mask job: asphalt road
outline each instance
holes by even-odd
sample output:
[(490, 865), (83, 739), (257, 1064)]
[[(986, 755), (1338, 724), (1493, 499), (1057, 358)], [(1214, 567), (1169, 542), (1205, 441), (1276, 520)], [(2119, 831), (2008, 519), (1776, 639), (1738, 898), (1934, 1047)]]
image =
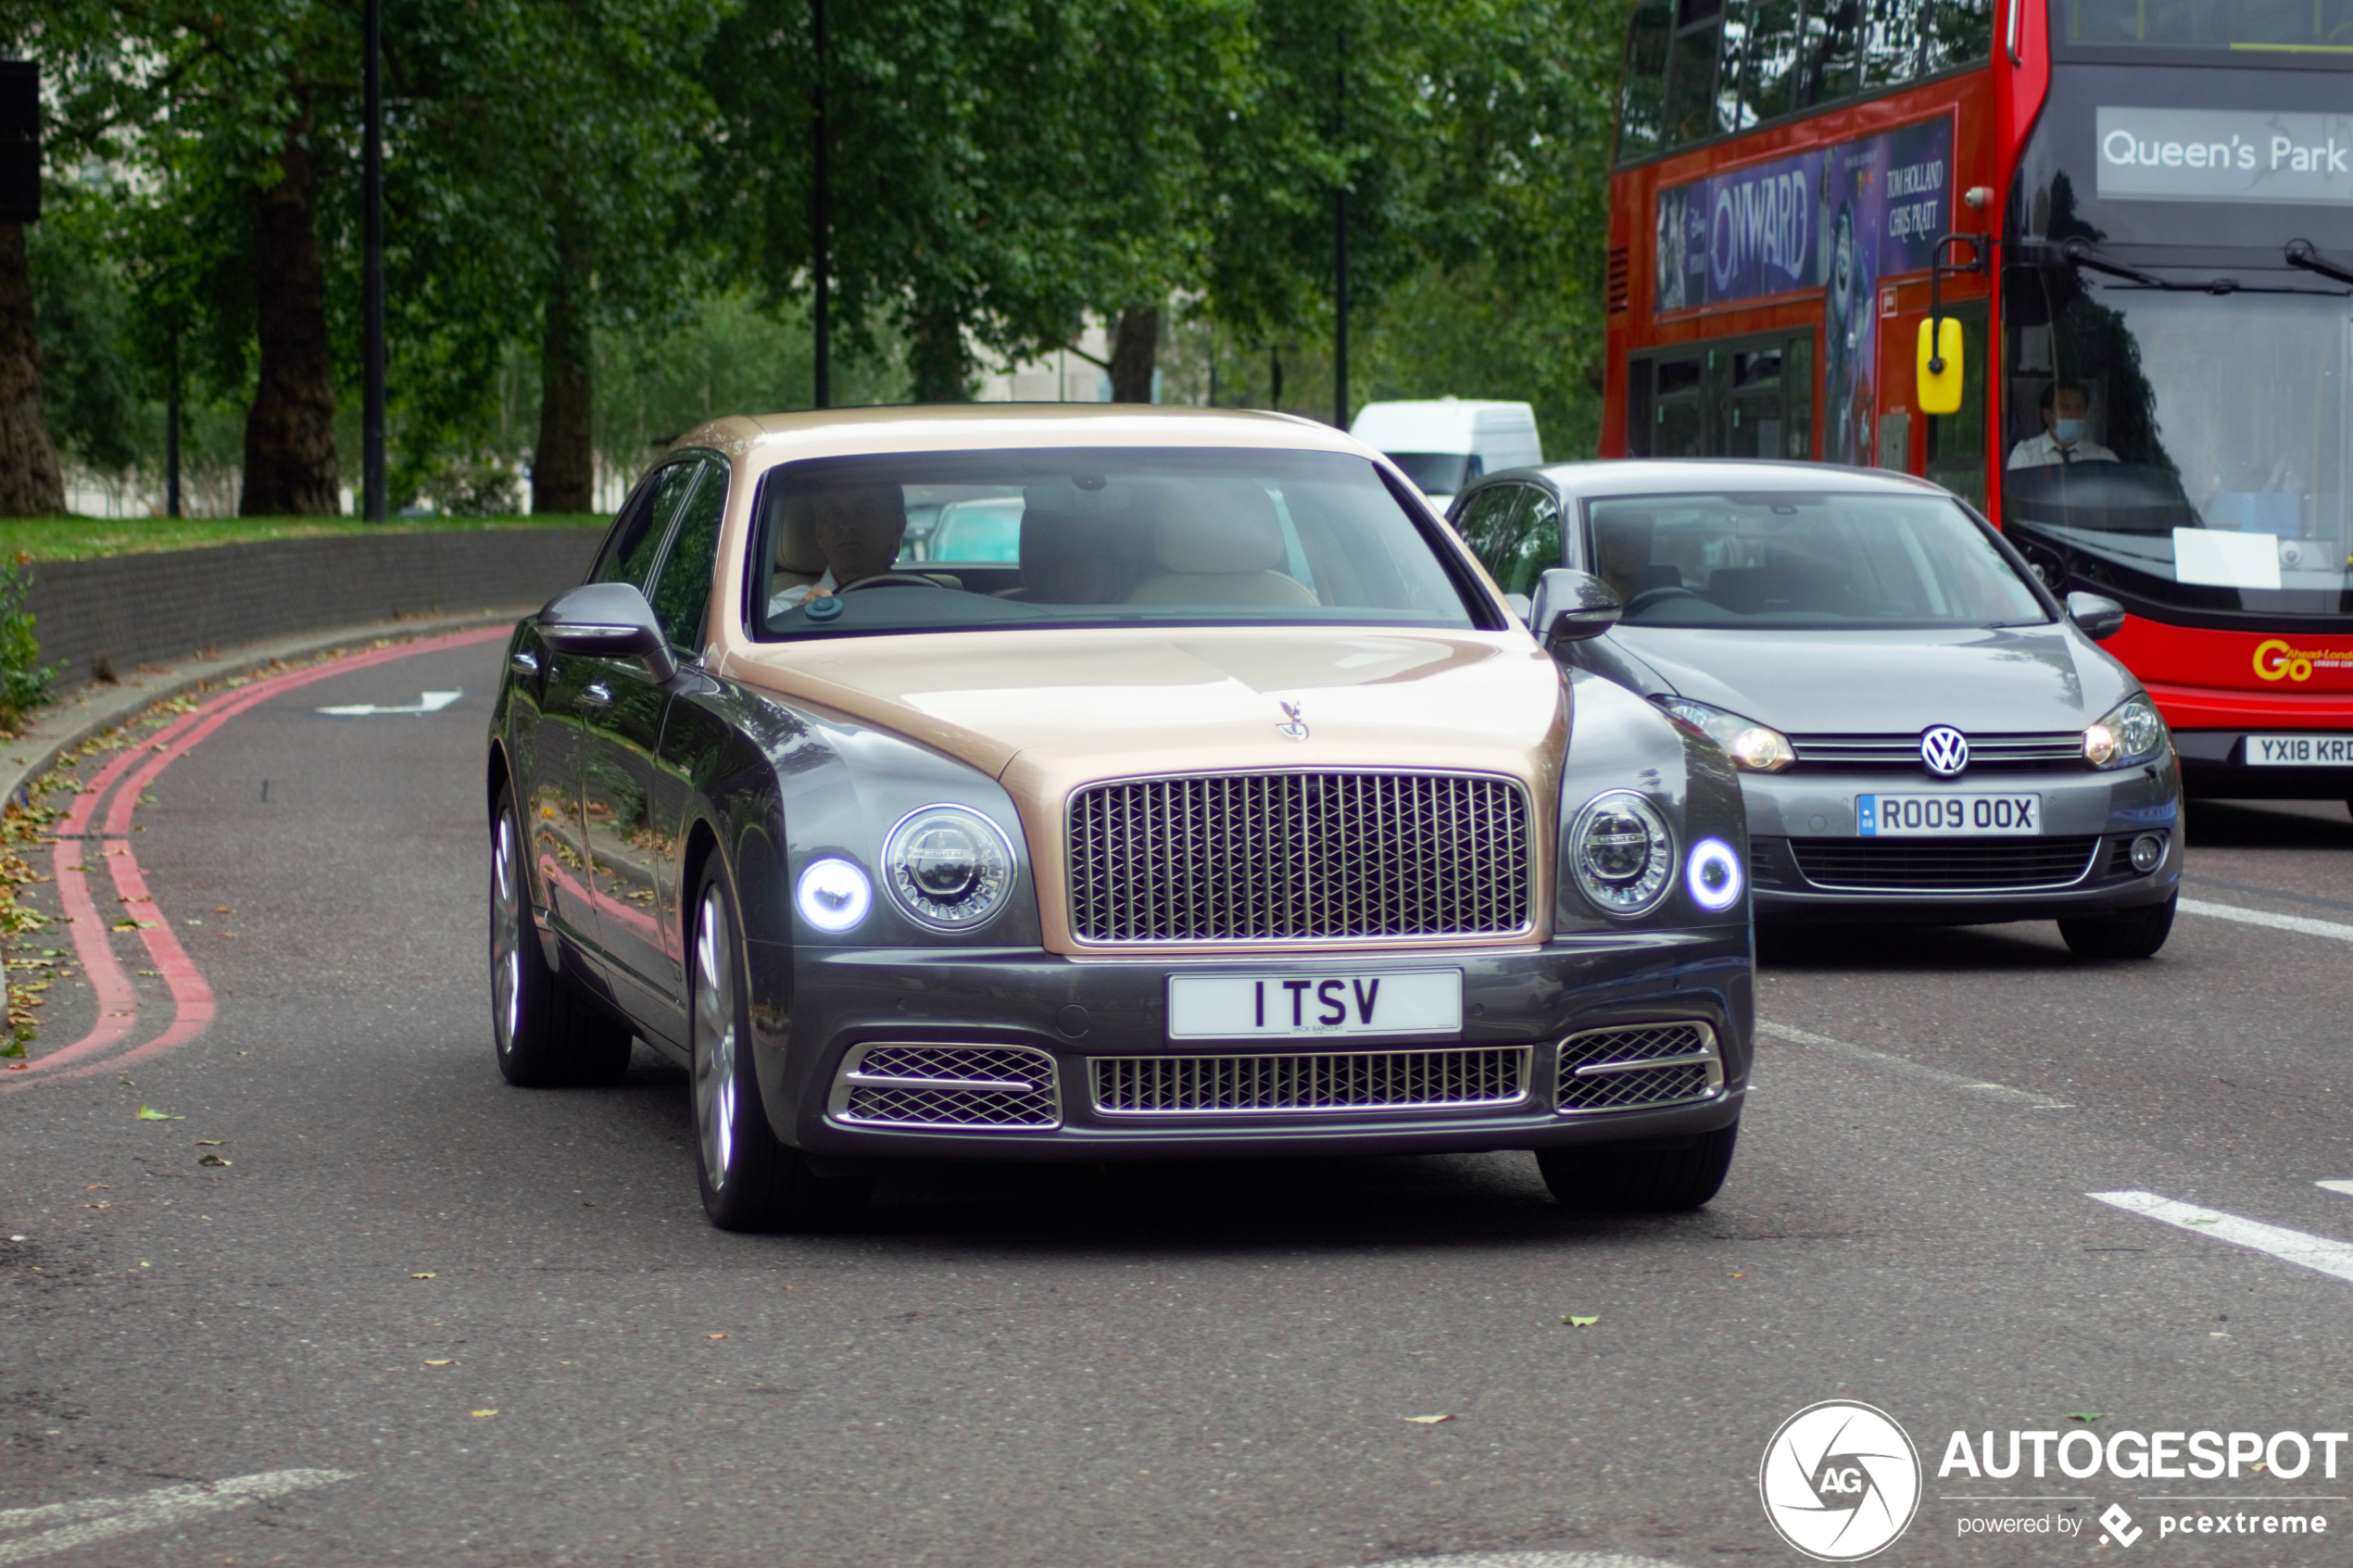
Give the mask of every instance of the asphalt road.
[[(283, 693), (219, 724), (145, 784), (122, 837), (69, 841), (101, 922), (150, 921), (109, 936), (136, 1001), (110, 1010), (69, 957), (31, 1071), (0, 1077), (0, 1564), (604, 1563), (1347, 1565), (1466, 1553), (1541, 1553), (1526, 1563), (1795, 1562), (1759, 1508), (1758, 1460), (1783, 1420), (1816, 1400), (1866, 1400), (1904, 1424), (1927, 1467), (1918, 1517), (1883, 1562), (2041, 1563), (2087, 1552), (2184, 1562), (2344, 1562), (2353, 1477), (2280, 1479), (1975, 1481), (1935, 1473), (1953, 1430), (2320, 1432), (2353, 1428), (2353, 1265), (2240, 1223), (2353, 1240), (2353, 1198), (2314, 1184), (2353, 1178), (2344, 1050), (2353, 823), (2342, 804), (2197, 809), (2189, 894), (2219, 913), (2185, 913), (2156, 961), (2085, 966), (2045, 927), (1766, 935), (1759, 1084), (1728, 1189), (1706, 1211), (1670, 1219), (1570, 1220), (1552, 1210), (1526, 1155), (1086, 1171), (967, 1168), (892, 1178), (857, 1232), (814, 1238), (731, 1236), (707, 1227), (696, 1201), (685, 1077), (643, 1051), (625, 1087), (532, 1093), (505, 1086), (491, 1060), (484, 969), (482, 749), (497, 643), (393, 659)], [(2160, 1536), (2158, 1514), (2322, 1513), (2329, 1537)], [(82, 1077), (37, 1063), (108, 1021), (128, 1019)], [(1962, 1518), (2051, 1517), (2049, 1536), (1962, 1537)], [(153, 905), (96, 874), (113, 847), (131, 847)], [(2188, 1204), (2171, 1223), (2089, 1196), (2124, 1191)], [(438, 711), (332, 718), (321, 706), (407, 706), (459, 690)], [(2130, 1549), (2086, 1522), (2115, 1502), (2137, 1519)], [(69, 955), (63, 924), (29, 941)]]

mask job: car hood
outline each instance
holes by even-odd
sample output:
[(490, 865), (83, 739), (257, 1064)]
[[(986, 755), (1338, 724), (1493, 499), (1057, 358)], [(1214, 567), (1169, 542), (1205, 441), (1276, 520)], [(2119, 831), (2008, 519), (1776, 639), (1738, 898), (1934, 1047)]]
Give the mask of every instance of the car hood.
[(1090, 778), (1302, 766), (1471, 769), (1510, 773), (1539, 788), (1556, 774), (1567, 734), (1567, 690), (1554, 664), (1522, 633), (1440, 633), (1323, 628), (1113, 629), (980, 632), (770, 645), (730, 656), (724, 672), (746, 684), (879, 726), (946, 752), (1039, 798)]
[(1933, 724), (1951, 724), (1967, 733), (2051, 733), (2079, 729), (2105, 713), (2137, 687), (2123, 669), (2066, 623), (2019, 628), (1768, 633), (1619, 626), (1609, 634), (1618, 645), (1648, 665), (1678, 692), (1793, 734), (1914, 734)]

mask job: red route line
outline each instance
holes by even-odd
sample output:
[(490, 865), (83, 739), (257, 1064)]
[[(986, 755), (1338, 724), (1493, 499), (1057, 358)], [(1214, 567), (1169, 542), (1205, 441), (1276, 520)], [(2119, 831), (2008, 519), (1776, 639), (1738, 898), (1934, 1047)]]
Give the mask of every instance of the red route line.
[[(54, 859), (61, 901), (71, 922), (76, 952), (98, 1002), (99, 1015), (91, 1031), (72, 1044), (19, 1066), (0, 1087), (4, 1095), (110, 1070), (173, 1049), (202, 1035), (217, 1011), (210, 986), (155, 904), (130, 843), (134, 810), (143, 791), (181, 756), (213, 734), (229, 720), (289, 690), (400, 658), (505, 638), (510, 629), (492, 626), (355, 654), (257, 682), (208, 702), (112, 759), (75, 800), (57, 831), (59, 834), (84, 834), (101, 798), (130, 772), (108, 803), (103, 838), (59, 839)], [(173, 997), (172, 1022), (154, 1039), (120, 1055), (102, 1055), (132, 1034), (136, 1024), (137, 993), (113, 953), (107, 922), (98, 914), (81, 864), (69, 866), (67, 858), (102, 843), (110, 847), (101, 852), (124, 909), (155, 911), (157, 920), (141, 922), (140, 937)], [(130, 773), (133, 761), (150, 753), (145, 764)]]

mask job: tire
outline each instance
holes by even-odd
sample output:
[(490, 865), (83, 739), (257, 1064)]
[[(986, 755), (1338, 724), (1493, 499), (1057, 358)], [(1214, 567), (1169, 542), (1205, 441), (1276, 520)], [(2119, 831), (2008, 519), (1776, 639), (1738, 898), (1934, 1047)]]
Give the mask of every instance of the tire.
[(634, 1041), (632, 1030), (610, 1018), (547, 964), (530, 917), (522, 836), (510, 790), (502, 790), (494, 819), (490, 875), (490, 950), (494, 1038), (499, 1070), (510, 1084), (534, 1087), (598, 1085), (616, 1084), (626, 1074)]
[(1568, 1148), (1536, 1151), (1541, 1176), (1557, 1203), (1569, 1210), (1591, 1213), (1666, 1212), (1698, 1209), (1718, 1195), (1729, 1171), (1738, 1134), (1738, 1123), (1699, 1136), (1691, 1147), (1680, 1149), (1631, 1151)]
[(697, 887), (689, 952), (691, 1080), (698, 1183), (707, 1217), (719, 1228), (734, 1231), (808, 1231), (838, 1223), (864, 1206), (872, 1184), (863, 1178), (818, 1178), (799, 1151), (777, 1139), (767, 1119), (753, 1059), (736, 906), (717, 855), (707, 863)]
[(2082, 959), (2114, 960), (2145, 960), (2156, 954), (2167, 940), (2176, 909), (2178, 894), (2158, 904), (2106, 916), (2058, 921), (2061, 935), (2074, 954)]

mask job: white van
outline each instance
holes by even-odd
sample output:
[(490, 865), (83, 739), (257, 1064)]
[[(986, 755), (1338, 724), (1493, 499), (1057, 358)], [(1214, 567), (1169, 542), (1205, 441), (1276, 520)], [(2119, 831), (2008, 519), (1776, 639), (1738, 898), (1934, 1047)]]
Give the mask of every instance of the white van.
[(1533, 408), (1526, 402), (1467, 400), (1446, 397), (1438, 400), (1379, 402), (1365, 405), (1356, 417), (1350, 433), (1384, 453), (1406, 473), (1439, 509), (1443, 510), (1456, 493), (1486, 472), (1542, 463), (1541, 443)]

